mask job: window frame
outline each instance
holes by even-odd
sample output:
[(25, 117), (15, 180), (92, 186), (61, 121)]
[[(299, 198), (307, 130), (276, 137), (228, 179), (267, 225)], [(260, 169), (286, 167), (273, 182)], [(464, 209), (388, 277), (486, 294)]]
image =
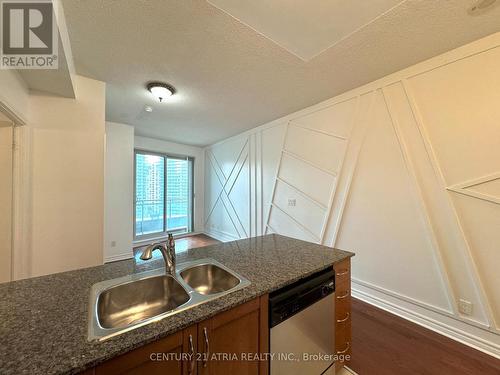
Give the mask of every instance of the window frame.
[[(160, 152), (156, 151), (151, 151), (147, 149), (134, 148), (133, 175), (133, 241), (138, 242), (150, 239), (166, 237), (169, 232), (167, 226), (167, 159), (188, 160), (188, 181), (189, 187), (188, 218), (188, 227), (186, 232), (170, 232), (175, 235), (185, 235), (194, 232), (194, 219), (195, 215), (194, 208), (195, 204), (194, 203), (195, 196), (194, 187), (195, 180), (194, 176), (195, 162), (195, 157), (184, 155)], [(144, 155), (150, 155), (159, 156), (164, 158), (164, 180), (163, 219), (163, 231), (147, 234), (137, 235), (136, 230), (136, 210), (137, 198), (136, 194), (137, 182), (137, 154)]]

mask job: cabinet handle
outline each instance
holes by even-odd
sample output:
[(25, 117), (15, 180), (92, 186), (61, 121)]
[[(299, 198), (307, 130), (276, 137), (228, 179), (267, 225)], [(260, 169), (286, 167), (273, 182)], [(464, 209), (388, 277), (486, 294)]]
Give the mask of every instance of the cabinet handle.
[(336, 273), (336, 276), (343, 276), (349, 273), (349, 269), (345, 269), (340, 272)]
[(191, 334), (189, 336), (189, 348), (191, 357), (189, 371), (188, 369), (188, 374), (192, 374), (193, 373), (196, 359), (195, 356), (195, 351), (194, 349), (193, 338)]
[(208, 331), (206, 327), (204, 327), (203, 330), (205, 342), (206, 349), (204, 358), (203, 359), (203, 367), (206, 368), (208, 363), (210, 352), (209, 340), (208, 335)]
[(345, 349), (341, 351), (337, 351), (337, 354), (343, 354), (347, 352), (349, 350), (350, 346), (350, 342), (348, 342), (346, 343), (346, 347)]
[(342, 319), (337, 319), (337, 323), (341, 323), (345, 322), (349, 319), (350, 315), (350, 314), (348, 311), (346, 314), (346, 317)]
[(349, 296), (349, 291), (347, 291), (342, 295), (340, 295), (335, 298), (339, 299), (343, 299)]

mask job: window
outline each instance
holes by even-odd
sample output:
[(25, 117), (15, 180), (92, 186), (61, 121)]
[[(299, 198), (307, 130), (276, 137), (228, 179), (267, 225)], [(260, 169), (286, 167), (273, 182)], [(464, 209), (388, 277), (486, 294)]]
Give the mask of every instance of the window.
[(188, 157), (179, 157), (143, 151), (135, 151), (135, 199), (134, 210), (135, 216), (134, 237), (137, 239), (162, 236), (169, 232), (177, 234), (191, 232), (193, 225), (193, 159)]

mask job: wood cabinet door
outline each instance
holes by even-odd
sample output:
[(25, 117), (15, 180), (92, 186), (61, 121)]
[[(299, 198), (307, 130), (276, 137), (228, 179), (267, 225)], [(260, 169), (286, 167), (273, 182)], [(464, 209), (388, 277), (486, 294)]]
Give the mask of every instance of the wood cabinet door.
[[(186, 358), (186, 353), (196, 353), (196, 348), (197, 330), (196, 325), (152, 343), (110, 360), (100, 365), (95, 368), (95, 375), (141, 375), (145, 374), (152, 375), (163, 375), (167, 374), (172, 375), (196, 375), (196, 365), (191, 366), (190, 358)], [(191, 348), (191, 341), (194, 346)]]
[(267, 351), (267, 324), (263, 322), (267, 319), (267, 303), (265, 308), (261, 308), (260, 297), (242, 305), (217, 315), (198, 324), (198, 346), (200, 354), (200, 362), (198, 362), (198, 375), (227, 375), (231, 374), (246, 375), (267, 374), (267, 365), (254, 358), (249, 358), (249, 355), (259, 355), (259, 353)]

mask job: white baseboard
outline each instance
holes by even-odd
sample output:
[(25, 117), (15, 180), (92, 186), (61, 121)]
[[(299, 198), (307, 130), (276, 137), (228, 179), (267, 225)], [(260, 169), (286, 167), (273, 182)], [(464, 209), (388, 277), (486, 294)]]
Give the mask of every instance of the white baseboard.
[(117, 261), (129, 259), (133, 258), (133, 253), (131, 250), (130, 252), (119, 254), (109, 256), (105, 256), (104, 259), (104, 263), (114, 262)]
[(396, 298), (391, 296), (385, 295), (375, 290), (359, 285), (353, 286), (352, 291), (352, 296), (372, 305), (382, 309), (419, 325), (492, 356), (500, 359), (500, 335), (495, 333), (457, 320), (452, 318)]
[(241, 239), (229, 233), (211, 228), (205, 228), (205, 230), (204, 234), (222, 242), (227, 242), (236, 240)]

